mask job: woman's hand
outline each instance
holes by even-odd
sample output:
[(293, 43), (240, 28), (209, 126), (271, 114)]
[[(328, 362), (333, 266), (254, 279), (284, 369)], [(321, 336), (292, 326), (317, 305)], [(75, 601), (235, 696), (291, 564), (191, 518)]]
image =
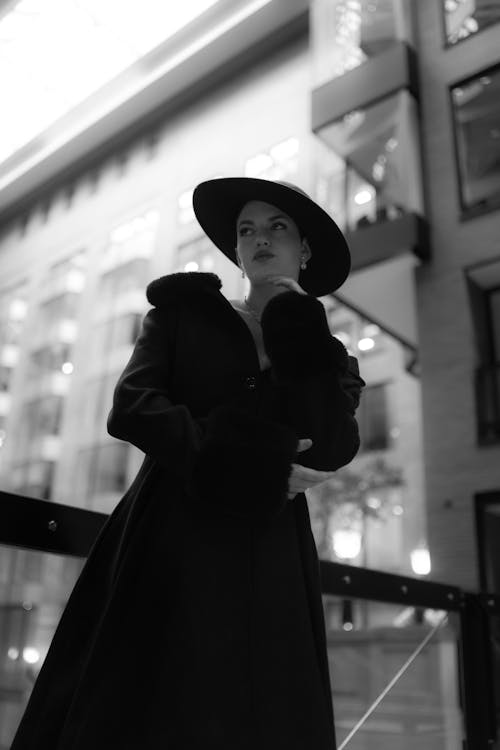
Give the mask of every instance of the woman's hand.
[[(294, 498), (297, 494), (302, 492), (324, 482), (328, 479), (334, 476), (335, 472), (319, 471), (296, 464), (291, 464), (292, 469), (289, 478), (288, 499)], [(301, 439), (296, 452), (301, 452), (309, 449), (312, 444), (312, 440), (308, 439)]]
[(307, 293), (300, 286), (297, 281), (290, 277), (282, 276), (275, 276), (268, 279), (272, 284), (279, 286), (283, 286), (287, 289), (306, 295)]

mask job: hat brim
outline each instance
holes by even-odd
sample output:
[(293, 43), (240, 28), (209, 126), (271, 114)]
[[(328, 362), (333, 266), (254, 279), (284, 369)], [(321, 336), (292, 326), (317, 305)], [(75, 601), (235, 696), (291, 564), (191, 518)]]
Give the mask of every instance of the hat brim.
[(242, 208), (248, 201), (255, 200), (263, 201), (276, 206), (292, 218), (308, 241), (312, 254), (306, 269), (300, 271), (299, 283), (306, 292), (317, 297), (324, 296), (338, 289), (344, 282), (349, 274), (351, 263), (349, 248), (341, 230), (330, 216), (317, 204), (306, 195), (293, 188), (273, 181), (256, 178), (232, 177), (209, 180), (201, 183), (195, 189), (193, 195), (193, 207), (197, 220), (209, 238), (233, 263), (237, 263), (235, 248), (237, 243), (236, 220)]

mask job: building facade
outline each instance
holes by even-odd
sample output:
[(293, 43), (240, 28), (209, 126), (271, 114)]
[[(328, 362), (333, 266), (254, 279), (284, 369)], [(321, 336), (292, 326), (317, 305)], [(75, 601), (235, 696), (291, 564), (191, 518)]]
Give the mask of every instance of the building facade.
[[(230, 61), (180, 88), (175, 102), (167, 108), (160, 92), (153, 112), (130, 128), (81, 154), (75, 138), (73, 165), (0, 205), (0, 490), (110, 513), (132, 481), (144, 457), (138, 449), (108, 436), (105, 426), (115, 384), (130, 355), (148, 306), (144, 287), (155, 277), (178, 271), (209, 271), (219, 274), (227, 298), (242, 298), (246, 285), (239, 272), (203, 235), (192, 213), (191, 194), (197, 182), (217, 176), (243, 175), (294, 181), (325, 207), (346, 231), (353, 252), (353, 272), (344, 289), (323, 300), (332, 330), (356, 356), (367, 385), (358, 414), (362, 440), (360, 454), (333, 480), (307, 495), (319, 557), (409, 575), (422, 575), (470, 589), (498, 590), (500, 577), (494, 532), (500, 510), (500, 247), (498, 242), (500, 197), (500, 10), (480, 0), (307, 0), (264, 5), (260, 32), (248, 15), (247, 48), (232, 49)], [(40, 560), (36, 553), (1, 548), (3, 601), (34, 601), (39, 610), (35, 637), (41, 660), (80, 564), (65, 565), (55, 556)], [(388, 621), (378, 608), (360, 609), (339, 601), (326, 608), (332, 629)], [(15, 711), (5, 714), (6, 737), (18, 716)], [(11, 624), (26, 615), (21, 606), (9, 615)]]

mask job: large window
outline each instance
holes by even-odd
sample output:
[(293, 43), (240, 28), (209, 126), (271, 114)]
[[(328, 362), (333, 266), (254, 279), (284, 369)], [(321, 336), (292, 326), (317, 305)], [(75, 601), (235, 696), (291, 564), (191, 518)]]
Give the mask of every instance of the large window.
[(313, 80), (315, 86), (342, 75), (388, 49), (398, 40), (411, 40), (412, 36), (410, 4), (408, 0), (338, 0), (314, 0), (311, 4), (311, 26), (313, 37)]
[(485, 445), (500, 442), (500, 259), (480, 263), (465, 269), (472, 321), (474, 326), (477, 363), (475, 374), (475, 384), (478, 442)]
[[(127, 479), (127, 459), (130, 448), (129, 443), (114, 441), (109, 443), (100, 445), (94, 445), (81, 449), (78, 454), (78, 460), (75, 481), (75, 492), (79, 502), (83, 502), (88, 507), (91, 499), (108, 494), (120, 494), (126, 489)], [(97, 510), (104, 510), (100, 506)]]
[(371, 224), (393, 220), (406, 212), (422, 213), (422, 196), (416, 103), (413, 97), (404, 90), (367, 107), (353, 111), (321, 129), (321, 138), (335, 154), (328, 157), (323, 146), (319, 146), (315, 156), (315, 174), (319, 202), (338, 219), (345, 228), (355, 230)]
[(443, 9), (446, 43), (452, 45), (473, 36), (484, 29), (500, 21), (500, 3), (496, 0), (441, 0)]
[(461, 208), (464, 215), (472, 215), (500, 207), (500, 66), (495, 66), (451, 87), (451, 98), (454, 118)]
[(299, 149), (299, 140), (295, 137), (291, 136), (283, 141), (281, 141), (251, 157), (246, 160), (244, 168), (245, 176), (263, 179), (293, 181), (294, 178), (298, 171)]

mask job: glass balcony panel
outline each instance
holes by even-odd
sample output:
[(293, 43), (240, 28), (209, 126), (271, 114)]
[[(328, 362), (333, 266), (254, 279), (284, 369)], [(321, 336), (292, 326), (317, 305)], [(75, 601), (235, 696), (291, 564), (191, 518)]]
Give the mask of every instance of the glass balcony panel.
[(490, 0), (441, 0), (445, 21), (445, 31), (447, 44), (453, 45), (476, 34), (489, 26), (500, 22), (500, 5)]
[[(343, 198), (346, 208), (346, 229), (354, 230), (370, 224), (391, 220), (407, 212), (423, 213), (422, 187), (420, 174), (421, 168), (416, 103), (412, 96), (405, 90), (361, 110), (352, 111), (339, 120), (322, 128), (318, 135), (345, 163), (346, 177), (344, 184), (340, 178), (341, 169), (332, 165), (332, 183), (342, 195), (328, 199), (331, 204), (340, 203)], [(339, 177), (333, 180), (334, 173)]]
[(413, 33), (408, 0), (314, 0), (311, 4), (311, 26), (313, 57), (313, 86), (317, 87), (328, 81), (344, 74), (383, 52), (399, 40), (413, 41)]
[(79, 558), (66, 558), (61, 556), (0, 546), (0, 748), (9, 748), (28, 701), (33, 685), (42, 665), (62, 612), (85, 561)]
[[(351, 600), (325, 595), (323, 599), (334, 710), (339, 750), (351, 731), (381, 695), (437, 623), (445, 616), (445, 612), (360, 600)], [(454, 614), (449, 613), (445, 624), (441, 626), (383, 698), (346, 746), (350, 750), (436, 750), (461, 750), (463, 733), (459, 694), (458, 649), (458, 620)]]

